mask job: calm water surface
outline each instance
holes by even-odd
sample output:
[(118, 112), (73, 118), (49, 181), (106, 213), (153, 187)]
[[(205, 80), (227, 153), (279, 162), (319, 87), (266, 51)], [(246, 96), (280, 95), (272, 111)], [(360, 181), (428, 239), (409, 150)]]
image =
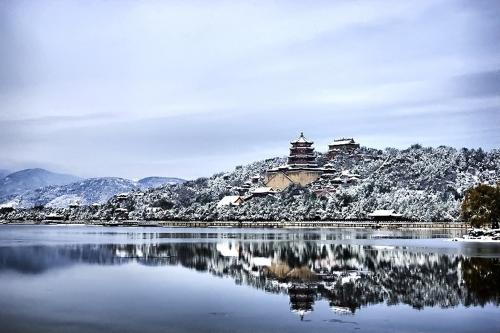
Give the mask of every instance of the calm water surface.
[(113, 228), (82, 226), (24, 226), (2, 225), (0, 229), (0, 332), (24, 332), (496, 332), (500, 332), (500, 244), (451, 242), (448, 237), (457, 236), (461, 231), (433, 231), (305, 230), (172, 229), (162, 228)]

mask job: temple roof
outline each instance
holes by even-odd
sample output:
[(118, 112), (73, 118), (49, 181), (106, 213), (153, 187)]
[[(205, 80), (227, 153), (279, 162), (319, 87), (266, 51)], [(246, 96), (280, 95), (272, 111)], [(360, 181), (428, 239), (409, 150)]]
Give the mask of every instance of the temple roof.
[(229, 195), (224, 197), (218, 202), (217, 207), (233, 205), (237, 205), (239, 200), (242, 200), (240, 196), (233, 195)]
[(272, 187), (258, 187), (251, 192), (254, 193), (261, 194), (268, 193), (275, 193), (275, 192)]
[(290, 144), (300, 143), (304, 143), (313, 144), (313, 141), (308, 141), (304, 136), (302, 131), (300, 135), (295, 141), (290, 142), (292, 143)]
[(368, 215), (368, 216), (373, 217), (401, 217), (402, 215), (395, 212), (395, 210), (391, 209), (389, 210), (376, 210)]
[(353, 138), (344, 138), (340, 139), (335, 139), (333, 143), (329, 144), (329, 146), (343, 145), (350, 144), (357, 144), (354, 140)]

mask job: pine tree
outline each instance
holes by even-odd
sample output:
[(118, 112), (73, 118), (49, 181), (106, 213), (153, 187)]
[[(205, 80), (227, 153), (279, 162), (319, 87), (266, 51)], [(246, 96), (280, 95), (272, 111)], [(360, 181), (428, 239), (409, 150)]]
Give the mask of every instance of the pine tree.
[(500, 183), (495, 186), (491, 186), (482, 184), (468, 190), (462, 203), (461, 210), (463, 218), (474, 226), (479, 227), (487, 225), (491, 223), (491, 228), (498, 228), (498, 224), (500, 219)]

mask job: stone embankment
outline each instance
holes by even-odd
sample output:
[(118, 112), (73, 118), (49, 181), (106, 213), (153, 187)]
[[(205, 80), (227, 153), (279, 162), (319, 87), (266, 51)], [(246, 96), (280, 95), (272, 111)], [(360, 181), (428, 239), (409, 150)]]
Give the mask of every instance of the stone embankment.
[(425, 222), (391, 221), (325, 221), (222, 221), (149, 221), (121, 220), (101, 221), (103, 220), (69, 221), (63, 220), (59, 221), (53, 220), (44, 220), (42, 221), (0, 221), (4, 223), (23, 224), (80, 224), (93, 225), (114, 226), (165, 227), (181, 227), (188, 228), (193, 227), (198, 228), (202, 227), (241, 228), (368, 228), (377, 229), (381, 228), (398, 229), (414, 228), (433, 229), (465, 229), (469, 227), (465, 222)]

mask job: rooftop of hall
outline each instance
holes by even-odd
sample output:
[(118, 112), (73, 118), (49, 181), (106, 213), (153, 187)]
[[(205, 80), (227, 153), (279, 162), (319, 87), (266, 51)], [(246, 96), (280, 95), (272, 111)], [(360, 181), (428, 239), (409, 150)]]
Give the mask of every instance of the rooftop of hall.
[(311, 144), (315, 143), (312, 141), (308, 141), (305, 137), (303, 133), (304, 132), (301, 132), (299, 137), (294, 141), (289, 142), (292, 144), (297, 144), (302, 143)]
[(352, 144), (357, 144), (353, 138), (338, 138), (340, 139), (335, 139), (333, 143), (329, 144), (329, 146), (343, 145)]

